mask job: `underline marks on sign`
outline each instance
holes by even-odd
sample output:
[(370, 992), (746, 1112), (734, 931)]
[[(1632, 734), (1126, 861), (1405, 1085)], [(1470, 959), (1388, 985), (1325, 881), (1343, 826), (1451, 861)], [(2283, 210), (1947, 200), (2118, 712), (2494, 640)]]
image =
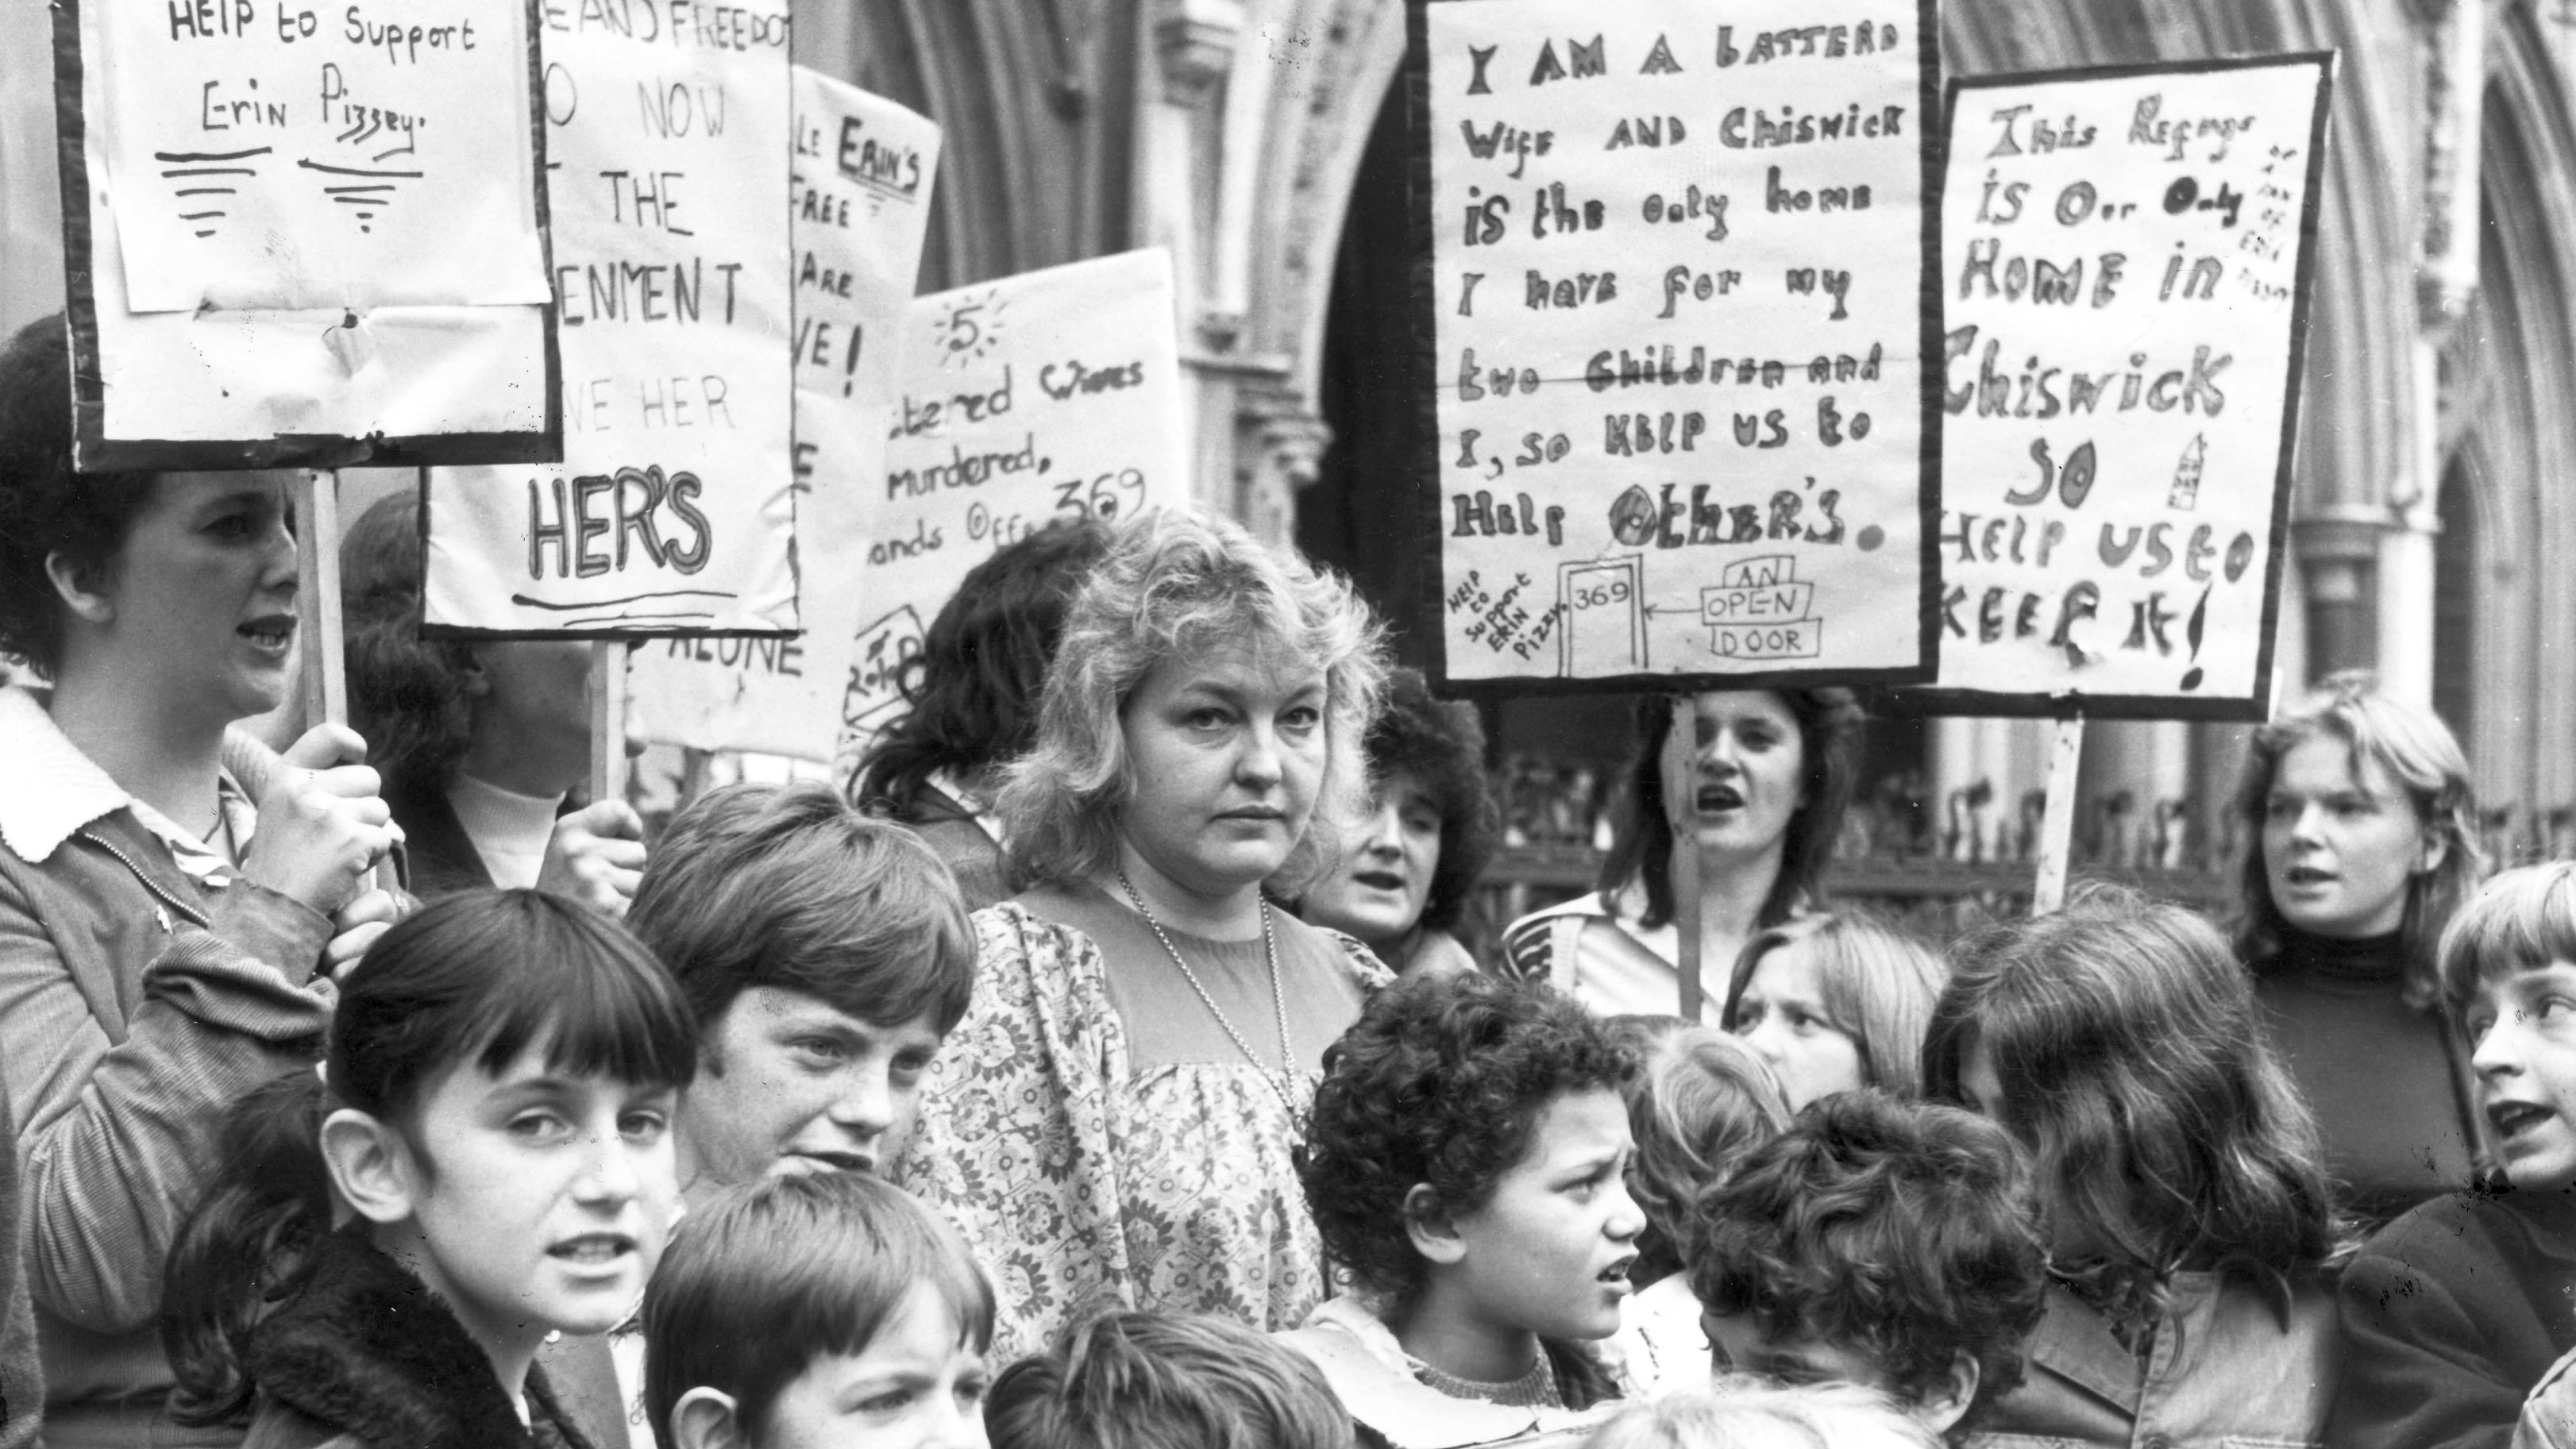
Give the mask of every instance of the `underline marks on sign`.
[[(264, 146), (229, 152), (154, 152), (153, 159), (166, 165), (160, 173), (167, 180), (215, 176), (257, 176), (257, 167), (234, 164), (272, 153), (273, 147)], [(180, 213), (178, 220), (195, 223), (212, 223), (227, 215), (221, 207), (207, 202), (198, 210)], [(235, 187), (205, 185), (179, 187), (175, 193), (179, 198), (235, 194)], [(194, 229), (196, 238), (215, 236), (216, 228), (208, 224)]]
[(733, 592), (696, 589), (682, 589), (646, 592), (613, 599), (590, 599), (567, 603), (556, 603), (516, 593), (511, 595), (511, 604), (518, 606), (565, 612), (619, 606), (654, 599), (699, 596), (720, 599), (732, 599), (739, 596)]
[(300, 158), (297, 166), (330, 176), (338, 176), (383, 179), (339, 185), (325, 185), (322, 190), (336, 203), (357, 208), (353, 213), (363, 232), (372, 233), (372, 219), (393, 200), (397, 181), (418, 178), (424, 174), (417, 170), (390, 170), (343, 167)]

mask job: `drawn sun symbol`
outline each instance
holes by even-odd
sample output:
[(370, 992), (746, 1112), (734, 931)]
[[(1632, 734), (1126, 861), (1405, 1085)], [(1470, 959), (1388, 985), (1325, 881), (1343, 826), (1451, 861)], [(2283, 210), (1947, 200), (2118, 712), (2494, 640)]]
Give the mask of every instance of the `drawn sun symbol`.
[(999, 300), (999, 289), (991, 289), (979, 294), (965, 296), (946, 306), (933, 324), (939, 366), (951, 370), (968, 368), (982, 361), (1000, 342), (1005, 334), (1004, 313), (1008, 305)]

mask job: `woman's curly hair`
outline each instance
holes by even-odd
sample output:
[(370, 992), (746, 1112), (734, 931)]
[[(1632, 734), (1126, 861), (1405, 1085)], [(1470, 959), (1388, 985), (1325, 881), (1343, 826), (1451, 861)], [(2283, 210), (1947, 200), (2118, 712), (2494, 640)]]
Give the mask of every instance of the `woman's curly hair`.
[(1430, 882), (1419, 924), (1430, 930), (1450, 930), (1461, 918), (1499, 840), (1499, 813), (1487, 784), (1483, 766), (1485, 740), (1481, 722), (1471, 704), (1436, 700), (1420, 670), (1399, 668), (1389, 672), (1383, 709), (1365, 742), (1372, 776), (1381, 783), (1398, 774), (1410, 776), (1425, 791), (1441, 818), (1439, 862)]
[(1595, 1088), (1624, 1089), (1638, 1067), (1610, 1024), (1550, 987), (1464, 973), (1407, 980), (1378, 994), (1352, 1028), (1328, 1050), (1310, 1124), (1308, 1157), (1300, 1172), (1310, 1210), (1329, 1253), (1368, 1289), (1400, 1302), (1420, 1286), (1425, 1266), (1409, 1237), (1407, 1198), (1417, 1185), (1429, 1187), (1439, 1213), (1453, 1217), (1485, 1206), (1502, 1176), (1527, 1154), (1540, 1112), (1561, 1095)]
[(58, 314), (25, 325), (0, 353), (0, 655), (22, 661), (40, 677), (51, 679), (61, 660), (64, 607), (46, 567), (49, 556), (62, 554), (78, 577), (102, 580), (133, 522), (150, 499), (157, 476), (146, 472), (74, 474), (71, 364), (63, 317)]
[(1265, 547), (1238, 525), (1179, 508), (1160, 508), (1121, 523), (1066, 614), (1061, 639), (1048, 670), (1032, 749), (1008, 766), (994, 807), (1007, 826), (1013, 878), (1028, 883), (1075, 882), (1104, 871), (1116, 861), (1120, 815), (1137, 788), (1124, 737), (1123, 709), (1157, 664), (1216, 647), (1243, 648), (1313, 669), (1325, 676), (1325, 763), (1307, 828), (1269, 884), (1276, 895), (1293, 898), (1336, 860), (1366, 810), (1368, 785), (1363, 741), (1378, 709), (1385, 670), (1381, 626), (1345, 580), (1292, 552)]
[(2047, 1285), (2046, 1250), (2023, 1161), (2004, 1129), (1959, 1108), (1900, 1101), (1873, 1088), (1821, 1097), (1782, 1134), (1752, 1149), (1731, 1176), (1702, 1196), (1695, 1215), (1690, 1283), (1707, 1313), (1748, 1316), (1774, 1341), (1813, 1339), (1863, 1354), (1887, 1375), (1899, 1399), (1917, 1402), (1943, 1385), (1963, 1352), (1981, 1371), (1975, 1404), (1988, 1404), (2011, 1388), (2023, 1370), (2021, 1344), (2041, 1319)]

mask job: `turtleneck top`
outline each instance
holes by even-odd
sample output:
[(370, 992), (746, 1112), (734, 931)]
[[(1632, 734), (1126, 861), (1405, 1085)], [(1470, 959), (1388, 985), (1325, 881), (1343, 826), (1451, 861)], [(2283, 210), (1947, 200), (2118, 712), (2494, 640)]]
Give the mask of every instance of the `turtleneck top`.
[(2275, 1047), (2316, 1116), (2329, 1171), (2343, 1193), (2343, 1206), (2369, 1229), (2442, 1192), (2469, 1185), (2473, 1152), (2460, 1084), (2444, 1045), (2441, 1016), (2408, 1006), (2402, 998), (2406, 962), (2400, 933), (2339, 941), (2289, 929), (2277, 956), (2259, 965), (2255, 988)]

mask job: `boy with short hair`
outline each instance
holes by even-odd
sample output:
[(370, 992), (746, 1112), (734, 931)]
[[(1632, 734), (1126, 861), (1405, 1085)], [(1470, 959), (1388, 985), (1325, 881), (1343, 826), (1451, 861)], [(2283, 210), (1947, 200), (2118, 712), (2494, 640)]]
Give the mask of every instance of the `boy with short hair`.
[(1359, 1291), (1325, 1304), (1286, 1340), (1314, 1359), (1356, 1420), (1397, 1444), (1465, 1444), (1569, 1424), (1569, 1416), (1620, 1396), (1621, 1386), (1592, 1348), (1617, 1330), (1643, 1219), (1624, 1182), (1632, 1146), (1622, 1089), (1637, 1065), (1606, 1024), (1546, 986), (1464, 975), (1415, 978), (1383, 991), (1325, 1056), (1301, 1177), (1325, 1249), (1356, 1281)]
[(2342, 1277), (2339, 1291), (2345, 1374), (2328, 1425), (2329, 1442), (2351, 1449), (2504, 1449), (2527, 1396), (2576, 1338), (2576, 1124), (2576, 863), (2558, 862), (2501, 872), (2452, 918), (2439, 946), (2439, 974), (2447, 1010), (2467, 1031), (2480, 1106), (2500, 1146), (2505, 1186), (2481, 1185), (2423, 1203), (2372, 1237)]
[(667, 1449), (794, 1449), (830, 1443), (843, 1449), (983, 1449), (982, 1407), (996, 1310), (993, 1289), (954, 1227), (926, 1206), (871, 1175), (832, 1173), (770, 1178), (720, 1194), (680, 1223), (647, 1289), (641, 1314), (649, 1364), (645, 1394), (648, 1417)]
[(2045, 1247), (2018, 1152), (2004, 1130), (1967, 1111), (1862, 1090), (1820, 1097), (1781, 1135), (1750, 1150), (1733, 1175), (1702, 1199), (1695, 1213), (1688, 1270), (1719, 1365), (1791, 1383), (1850, 1381), (1883, 1392), (1933, 1432), (1957, 1440), (1973, 1426), (1976, 1409), (2005, 1393), (2022, 1374), (2021, 1345), (2040, 1320), (2046, 1290)]
[(842, 1170), (885, 1171), (911, 1128), (924, 1078), (942, 1042), (966, 1011), (973, 986), (975, 943), (953, 874), (931, 849), (904, 828), (863, 814), (819, 781), (783, 785), (737, 784), (702, 795), (670, 824), (643, 875), (627, 922), (677, 976), (697, 1015), (703, 1042), (702, 1071), (683, 1098), (675, 1127), (684, 1196), (693, 1204), (715, 1189), (772, 1174)]
[(1353, 1449), (1352, 1423), (1312, 1361), (1244, 1324), (1210, 1315), (1115, 1310), (1068, 1326), (1046, 1352), (1018, 1361), (996, 1378), (984, 1410), (991, 1449)]

